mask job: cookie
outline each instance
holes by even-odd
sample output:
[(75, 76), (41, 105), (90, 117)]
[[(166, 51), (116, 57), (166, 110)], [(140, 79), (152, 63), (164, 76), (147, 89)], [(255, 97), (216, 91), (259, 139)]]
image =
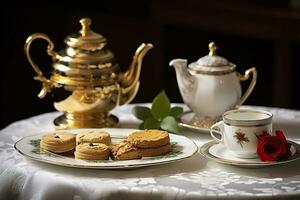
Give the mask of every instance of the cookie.
[(109, 158), (109, 148), (107, 145), (100, 143), (82, 143), (78, 145), (77, 144), (76, 149), (74, 154), (76, 159), (91, 160), (108, 160)]
[(127, 140), (131, 143), (136, 147), (141, 148), (154, 148), (166, 145), (170, 142), (169, 136), (168, 132), (159, 130), (146, 130), (142, 131), (138, 131), (133, 133), (128, 136)]
[(142, 156), (139, 150), (130, 143), (125, 140), (124, 141), (118, 144), (111, 145), (110, 148), (111, 156), (113, 160), (124, 160), (141, 159), (142, 157)]
[(76, 144), (87, 143), (101, 143), (105, 144), (109, 146), (111, 143), (111, 139), (110, 134), (104, 131), (99, 131), (93, 130), (91, 131), (84, 132), (77, 134), (76, 139)]
[(171, 147), (170, 143), (168, 144), (160, 147), (152, 148), (139, 148), (139, 150), (141, 153), (143, 157), (149, 157), (158, 156), (168, 153), (172, 151), (172, 147)]
[(42, 136), (42, 138), (40, 142), (40, 147), (51, 152), (58, 153), (63, 153), (68, 152), (74, 149), (76, 145), (76, 139), (75, 134), (63, 132), (57, 132), (55, 133), (48, 133)]

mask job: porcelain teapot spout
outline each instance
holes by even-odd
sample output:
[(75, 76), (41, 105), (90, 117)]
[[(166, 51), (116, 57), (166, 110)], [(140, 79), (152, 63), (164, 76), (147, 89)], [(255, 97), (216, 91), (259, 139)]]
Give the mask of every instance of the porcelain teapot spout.
[(193, 98), (191, 98), (191, 96), (194, 92), (196, 87), (196, 78), (191, 73), (188, 69), (187, 63), (188, 63), (186, 59), (174, 59), (170, 61), (169, 65), (174, 67), (175, 69), (178, 86), (183, 98), (184, 102), (188, 105)]

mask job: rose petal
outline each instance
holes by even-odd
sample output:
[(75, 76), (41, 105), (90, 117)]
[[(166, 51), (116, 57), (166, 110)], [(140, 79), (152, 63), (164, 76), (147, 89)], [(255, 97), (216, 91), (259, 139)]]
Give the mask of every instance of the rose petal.
[(282, 152), (283, 146), (280, 142), (281, 141), (278, 141), (273, 138), (272, 137), (273, 141), (270, 142), (265, 144), (265, 153), (266, 153), (271, 156), (275, 158), (279, 157), (280, 156)]
[(264, 131), (260, 136), (259, 134), (259, 139), (267, 137), (270, 137), (271, 135)]
[(286, 145), (282, 144), (281, 143), (282, 147), (282, 151), (279, 157), (281, 157), (278, 159), (284, 158), (287, 153), (287, 150)]
[(273, 152), (270, 152), (270, 155), (276, 160), (278, 160), (281, 156), (285, 154), (284, 146), (282, 144), (278, 143), (275, 144), (274, 142), (273, 147)]
[(283, 143), (287, 143), (286, 137), (285, 136), (282, 130), (276, 130), (275, 133), (278, 139), (282, 141)]

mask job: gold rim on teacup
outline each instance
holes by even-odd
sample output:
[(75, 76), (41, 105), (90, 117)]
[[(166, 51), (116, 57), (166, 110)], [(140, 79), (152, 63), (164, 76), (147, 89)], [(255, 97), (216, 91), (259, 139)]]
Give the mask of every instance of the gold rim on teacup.
[[(224, 113), (222, 117), (223, 118), (223, 122), (229, 125), (240, 126), (262, 126), (268, 124), (269, 124), (272, 122), (273, 114), (269, 112), (260, 110), (246, 109), (238, 109), (234, 110), (231, 110)], [(234, 118), (230, 118), (230, 114), (231, 115), (237, 113), (242, 114), (244, 113), (248, 115), (245, 115), (244, 120), (240, 115), (239, 118), (232, 119)], [(250, 119), (249, 117), (249, 113), (251, 113), (256, 114), (256, 116), (253, 115), (253, 119)], [(262, 114), (261, 115), (261, 119), (259, 119), (257, 118), (257, 114)]]

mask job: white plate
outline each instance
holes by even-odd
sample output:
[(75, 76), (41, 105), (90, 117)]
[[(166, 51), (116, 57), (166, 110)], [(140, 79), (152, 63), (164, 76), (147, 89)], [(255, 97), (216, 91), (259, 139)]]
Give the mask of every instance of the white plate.
[[(72, 156), (61, 155), (53, 153), (40, 149), (39, 142), (43, 134), (42, 132), (41, 134), (32, 136), (28, 136), (21, 139), (15, 143), (15, 149), (25, 156), (31, 159), (39, 161), (56, 165), (79, 168), (85, 168), (108, 169), (114, 169), (135, 168), (168, 163), (176, 161), (187, 158), (191, 156), (196, 153), (198, 149), (195, 143), (191, 140), (186, 137), (178, 135), (170, 134), (170, 141), (172, 145), (173, 149), (170, 153), (161, 156), (151, 157), (145, 157), (141, 159), (120, 161), (106, 160), (101, 160), (89, 161), (76, 159)], [(113, 143), (119, 142), (127, 137), (131, 133), (138, 130), (132, 129), (104, 128), (106, 129), (100, 129), (110, 133)], [(82, 131), (91, 130), (96, 130), (94, 129), (74, 129), (72, 130), (67, 130), (67, 132), (75, 133), (76, 134)]]
[(232, 155), (223, 144), (217, 143), (214, 141), (212, 141), (205, 144), (200, 148), (200, 152), (203, 156), (213, 160), (220, 163), (228, 164), (237, 166), (242, 167), (262, 167), (276, 165), (291, 162), (296, 160), (300, 158), (300, 145), (294, 142), (290, 141), (287, 142), (291, 144), (291, 148), (292, 156), (285, 160), (274, 162), (264, 162), (257, 158), (253, 159), (246, 159), (238, 158)]
[[(191, 111), (187, 111), (187, 112), (182, 113), (179, 118), (178, 123), (179, 126), (184, 127), (189, 129), (203, 132), (207, 132), (209, 131), (209, 127), (202, 127), (194, 123), (194, 121), (195, 113)], [(212, 123), (211, 125), (213, 125)]]

